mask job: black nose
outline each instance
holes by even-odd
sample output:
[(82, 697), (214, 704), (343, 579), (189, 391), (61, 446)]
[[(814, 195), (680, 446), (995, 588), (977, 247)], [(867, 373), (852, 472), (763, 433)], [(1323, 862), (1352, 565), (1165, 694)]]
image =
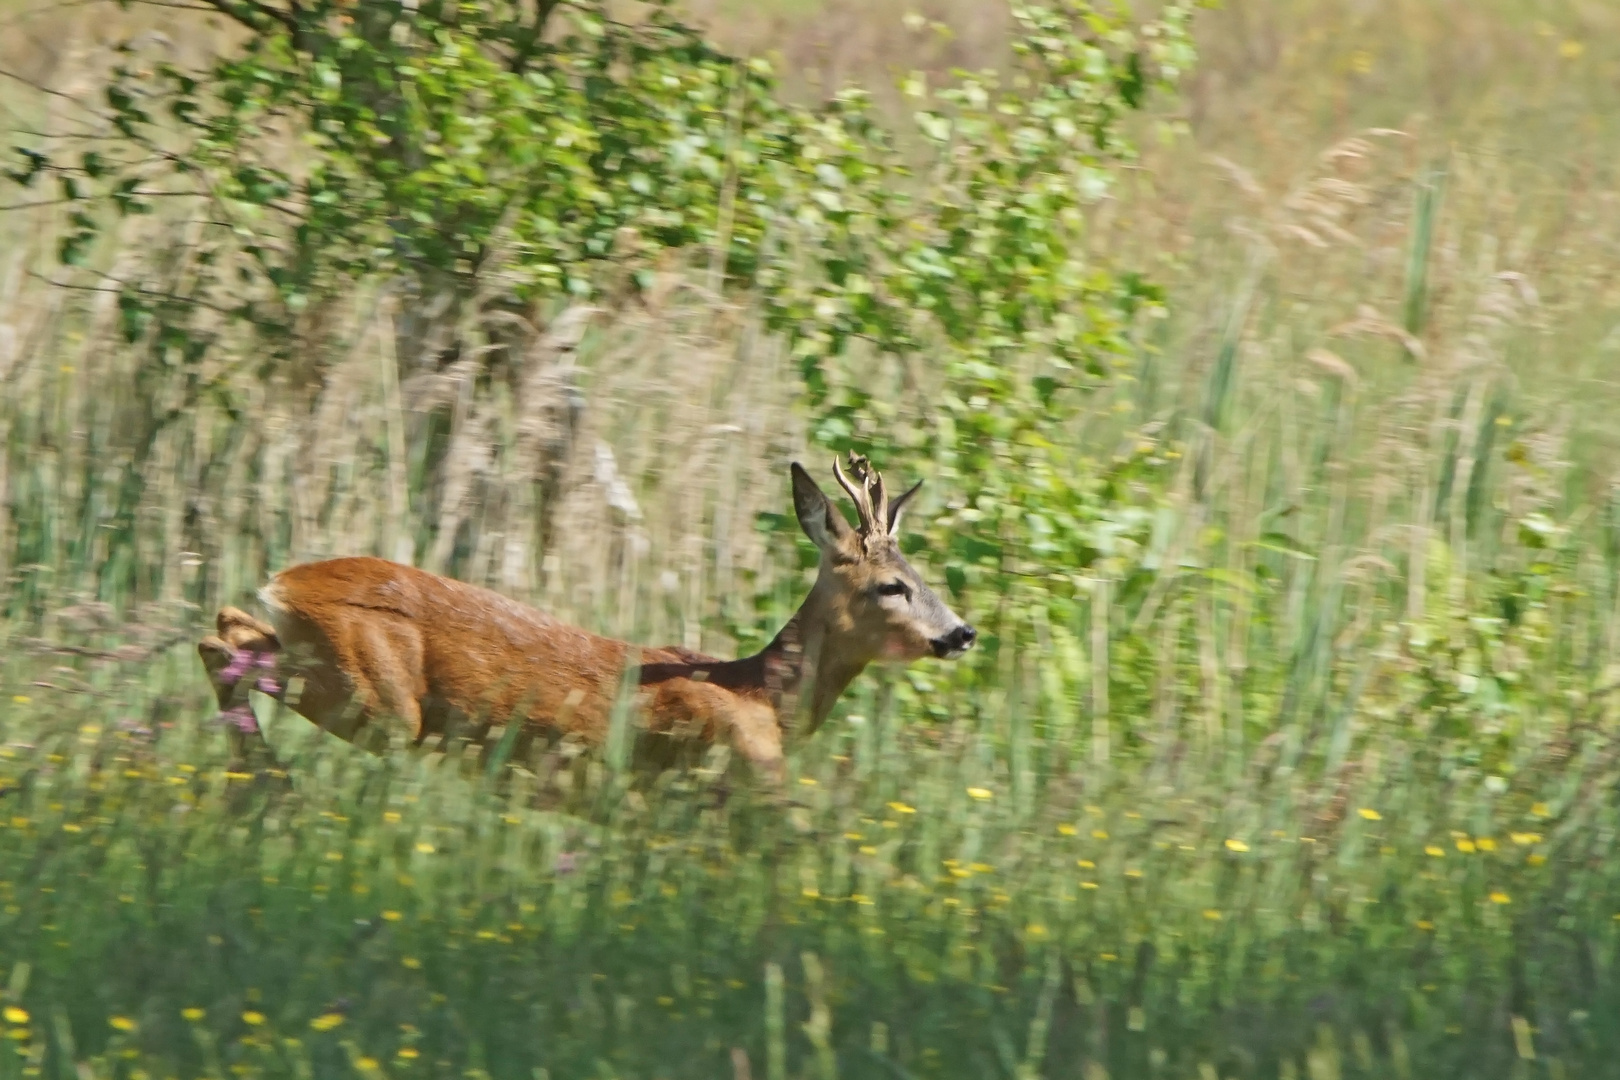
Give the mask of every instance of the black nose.
[(932, 647), (935, 655), (943, 659), (950, 658), (970, 648), (976, 640), (977, 632), (972, 626), (964, 623), (958, 625), (945, 635), (932, 640)]

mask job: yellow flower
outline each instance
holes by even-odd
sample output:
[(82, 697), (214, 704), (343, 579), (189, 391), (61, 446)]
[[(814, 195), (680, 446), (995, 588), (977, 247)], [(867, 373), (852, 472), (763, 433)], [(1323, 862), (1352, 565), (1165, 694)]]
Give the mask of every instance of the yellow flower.
[(383, 815), (383, 819), (385, 823), (396, 824), (401, 821), (401, 815), (395, 811), (386, 811)]
[(397, 1052), (397, 1056), (402, 1059), (409, 1060), (414, 1060), (419, 1056), (419, 1052), (413, 1047), (407, 1046), (400, 1048)]
[(1430, 931), (1434, 929), (1434, 925), (1431, 921), (1424, 919), (1416, 920), (1416, 925), (1419, 930)]
[(388, 922), (400, 921), (403, 917), (401, 912), (392, 909), (381, 911), (381, 918)]
[(181, 1015), (183, 1019), (189, 1022), (200, 1022), (205, 1018), (206, 1014), (205, 1009), (198, 1007), (189, 1007), (181, 1010)]
[(1057, 831), (1059, 835), (1071, 837), (1077, 835), (1078, 831), (1074, 825), (1065, 823), (1057, 825)]
[(315, 1030), (321, 1032), (329, 1031), (344, 1023), (345, 1017), (340, 1013), (328, 1012), (311, 1020), (310, 1027)]
[(429, 854), (434, 853), (436, 849), (433, 844), (424, 841), (418, 842), (415, 846), (415, 851), (425, 854)]
[(1105, 840), (1109, 839), (1109, 835), (1106, 830), (1098, 829), (1094, 829), (1091, 834), (1094, 839)]
[(1547, 861), (1547, 857), (1543, 853), (1536, 852), (1529, 855), (1526, 860), (1529, 866), (1541, 866)]
[(1247, 852), (1251, 849), (1244, 841), (1234, 838), (1230, 838), (1225, 841), (1225, 846), (1228, 850), (1240, 853)]
[(369, 1057), (360, 1057), (355, 1061), (355, 1065), (358, 1070), (362, 1072), (372, 1072), (378, 1070), (380, 1066), (376, 1059)]
[(1530, 832), (1511, 832), (1510, 837), (1514, 844), (1521, 846), (1529, 846), (1538, 843), (1542, 840), (1541, 834)]
[(3, 1011), (5, 1021), (14, 1025), (23, 1025), (28, 1023), (30, 1019), (29, 1012), (17, 1006), (6, 1006)]
[(895, 801), (887, 804), (890, 809), (899, 814), (913, 814), (916, 812), (915, 808), (904, 803)]
[(1426, 854), (1432, 857), (1441, 858), (1445, 856), (1445, 850), (1437, 845), (1426, 845), (1424, 849)]
[(1544, 818), (1550, 817), (1550, 811), (1547, 803), (1543, 802), (1537, 802), (1532, 805), (1530, 813), (1534, 816)]
[(1464, 853), (1473, 853), (1476, 849), (1476, 845), (1470, 840), (1466, 838), (1460, 838), (1455, 841), (1455, 845), (1458, 851)]
[(988, 800), (993, 797), (993, 793), (988, 789), (981, 787), (971, 787), (967, 789), (967, 794), (971, 797), (977, 800)]
[(1364, 819), (1371, 821), (1378, 821), (1382, 820), (1382, 816), (1380, 812), (1371, 808), (1363, 807), (1358, 810), (1359, 815)]
[(1504, 905), (1510, 903), (1511, 899), (1509, 895), (1502, 891), (1498, 890), (1490, 893), (1489, 898), (1491, 902)]
[[(1096, 882), (1084, 881), (1080, 883), (1082, 889), (1093, 890), (1099, 887)], [(1615, 917), (1620, 919), (1620, 914)]]
[(241, 1019), (247, 1024), (251, 1026), (256, 1026), (262, 1024), (265, 1019), (262, 1013), (250, 1010), (241, 1014)]
[(135, 1021), (130, 1018), (123, 1016), (114, 1016), (109, 1018), (108, 1022), (110, 1026), (119, 1031), (126, 1032), (134, 1032), (138, 1026)]
[(19, 694), (12, 697), (13, 704), (25, 705), (31, 703), (31, 697), (27, 695), (23, 695)]
[(1143, 871), (1140, 869), (1132, 868), (1124, 871), (1126, 877), (1134, 879), (1140, 879), (1143, 875)]
[(1565, 40), (1560, 44), (1559, 51), (1561, 56), (1567, 59), (1575, 59), (1582, 55), (1585, 47), (1583, 43), (1572, 40)]
[(1479, 850), (1486, 852), (1494, 852), (1497, 848), (1497, 843), (1493, 838), (1487, 837), (1480, 837), (1474, 841)]
[(818, 781), (814, 778), (805, 776), (801, 776), (798, 781), (801, 785), (808, 786), (816, 786)]
[(1222, 919), (1222, 914), (1219, 910), (1211, 908), (1203, 910), (1203, 916), (1207, 919), (1213, 921), (1218, 921)]
[(1077, 860), (1077, 864), (1080, 868), (1087, 869), (1094, 869), (1096, 864), (1092, 861), (1087, 859)]
[(404, 957), (401, 962), (406, 968), (414, 970), (421, 968), (421, 963), (419, 959), (412, 957)]

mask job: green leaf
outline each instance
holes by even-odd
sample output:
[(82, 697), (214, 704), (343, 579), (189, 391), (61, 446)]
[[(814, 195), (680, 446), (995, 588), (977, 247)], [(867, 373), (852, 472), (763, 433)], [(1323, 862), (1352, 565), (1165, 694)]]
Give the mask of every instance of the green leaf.
[(30, 186), (38, 175), (50, 167), (50, 159), (44, 154), (26, 147), (14, 147), (14, 151), (25, 159), (26, 165), (23, 169), (7, 170), (7, 177), (21, 186)]
[(1293, 539), (1285, 534), (1277, 532), (1265, 532), (1257, 541), (1251, 542), (1248, 546), (1260, 550), (1269, 551), (1305, 561), (1314, 561), (1316, 556), (1299, 547)]
[(90, 248), (95, 239), (95, 232), (79, 229), (66, 235), (58, 242), (57, 255), (61, 263), (72, 266), (83, 266), (87, 260)]

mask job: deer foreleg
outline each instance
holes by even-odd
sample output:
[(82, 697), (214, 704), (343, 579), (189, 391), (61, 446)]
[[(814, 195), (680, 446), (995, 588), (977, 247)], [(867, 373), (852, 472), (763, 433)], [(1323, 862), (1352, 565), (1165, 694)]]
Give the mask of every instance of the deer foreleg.
[(743, 758), (772, 788), (781, 789), (785, 781), (785, 762), (782, 733), (773, 710), (765, 706), (750, 704), (732, 709), (726, 723), (726, 736), (733, 751)]

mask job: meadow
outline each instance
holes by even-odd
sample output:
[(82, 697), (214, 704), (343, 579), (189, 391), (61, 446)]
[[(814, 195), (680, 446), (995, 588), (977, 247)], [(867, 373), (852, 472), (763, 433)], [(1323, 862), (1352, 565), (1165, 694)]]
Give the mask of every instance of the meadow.
[[(61, 265), (72, 209), (9, 187), (0, 216), (0, 1080), (273, 1077), (1137, 1078), (1602, 1077), (1620, 1052), (1620, 734), (1620, 507), (1615, 480), (1620, 217), (1615, 185), (1620, 19), (1607, 5), (1499, 0), (1235, 0), (1196, 16), (1197, 67), (1125, 125), (1142, 150), (1086, 215), (1088, 259), (1146, 273), (1165, 293), (1057, 429), (1066, 475), (1049, 509), (1017, 481), (975, 489), (967, 452), (905, 433), (945, 429), (940, 360), (857, 351), (829, 390), (805, 389), (803, 357), (705, 250), (643, 265), (636, 301), (537, 304), (488, 321), (454, 353), (434, 297), (363, 278), (297, 326), (298, 352), (221, 317), (204, 352), (143, 337), (115, 283), (137, 274), (167, 297), (206, 275), (196, 221), (160, 210), (101, 232), (83, 267)], [(226, 770), (226, 740), (193, 647), (221, 602), (247, 605), (268, 571), (314, 557), (375, 552), (492, 586), (598, 631), (734, 655), (757, 648), (803, 596), (813, 564), (792, 522), (786, 462), (823, 463), (839, 439), (892, 446), (891, 478), (925, 476), (907, 555), (986, 638), (960, 663), (866, 672), (822, 731), (791, 750), (792, 808), (713, 787), (726, 762), (649, 781), (604, 755), (555, 752), (489, 772), (469, 753), (367, 756), (260, 700), (259, 716), (294, 785)], [(1006, 64), (1007, 22), (963, 1), (925, 9), (829, 2), (695, 7), (724, 47), (771, 59), (806, 99), (847, 81), (872, 85), (879, 114), (906, 109), (895, 72)], [(0, 111), (17, 136), (82, 119), (126, 34), (160, 27), (179, 51), (218, 48), (224, 32), (157, 8), (39, 9), (2, 4)], [(993, 556), (971, 545), (1007, 500)]]

